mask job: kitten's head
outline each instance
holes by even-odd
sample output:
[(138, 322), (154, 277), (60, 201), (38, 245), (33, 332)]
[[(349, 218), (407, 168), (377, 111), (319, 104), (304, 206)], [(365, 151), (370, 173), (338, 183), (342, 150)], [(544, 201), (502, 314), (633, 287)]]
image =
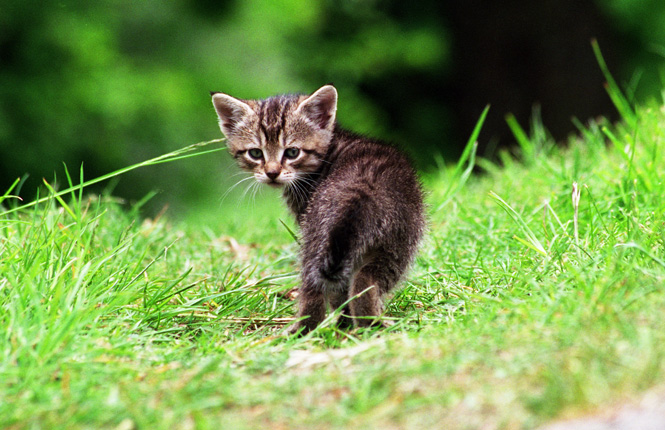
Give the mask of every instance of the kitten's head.
[(279, 186), (291, 183), (301, 175), (318, 171), (332, 139), (337, 102), (337, 90), (331, 85), (326, 85), (309, 96), (301, 95), (276, 96), (263, 100), (241, 100), (222, 93), (212, 93), (212, 101), (219, 118), (220, 127), (227, 140), (227, 144), (231, 154), (237, 161), (240, 167), (253, 173), (258, 182)]

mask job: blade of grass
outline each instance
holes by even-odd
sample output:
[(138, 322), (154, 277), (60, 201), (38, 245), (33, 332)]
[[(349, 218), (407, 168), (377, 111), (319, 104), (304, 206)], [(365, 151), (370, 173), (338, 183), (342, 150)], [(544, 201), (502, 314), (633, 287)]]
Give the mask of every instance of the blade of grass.
[(574, 211), (573, 219), (574, 231), (574, 238), (577, 249), (578, 258), (581, 257), (580, 253), (579, 230), (579, 206), (581, 194), (581, 190), (578, 185), (577, 182), (573, 182), (572, 187), (572, 193), (571, 198)]
[(546, 256), (547, 252), (541, 243), (519, 214), (506, 202), (502, 198), (492, 191), (488, 194), (498, 203), (500, 207), (506, 211), (509, 215), (518, 225), (526, 236), (527, 240), (522, 239), (516, 236), (515, 239), (541, 254)]
[(443, 195), (443, 202), (437, 207), (437, 211), (446, 206), (465, 184), (470, 176), (475, 166), (475, 158), (478, 144), (477, 140), (483, 124), (491, 106), (487, 105), (483, 111), (475, 126), (462, 154), (452, 174), (453, 179)]
[(605, 88), (613, 103), (622, 117), (631, 129), (634, 129), (636, 122), (635, 112), (612, 76), (601, 52), (597, 40), (594, 38), (591, 42), (593, 51), (599, 66), (606, 80)]
[(70, 215), (74, 220), (77, 220), (77, 216), (62, 198), (63, 193), (57, 193), (54, 189), (45, 179), (42, 180), (49, 191), (51, 196), (53, 196)]
[(630, 248), (635, 249), (641, 252), (648, 257), (654, 262), (665, 269), (665, 261), (659, 258), (642, 246), (634, 242), (630, 242), (628, 243), (623, 243), (615, 245), (615, 248)]
[(287, 231), (296, 243), (299, 245), (301, 244), (299, 238), (295, 232), (281, 219), (278, 220)]
[(8, 198), (16, 198), (20, 200), (22, 199), (18, 196), (15, 196), (10, 194), (14, 189), (20, 183), (21, 179), (22, 178), (17, 178), (8, 189), (1, 197), (0, 195), (0, 203), (1, 205), (3, 201)]
[(36, 200), (26, 204), (1, 212), (0, 217), (8, 214), (38, 205), (51, 199), (60, 197), (65, 194), (73, 192), (89, 186), (121, 175), (139, 168), (183, 159), (223, 150), (226, 148), (218, 148), (204, 151), (194, 152), (200, 148), (215, 143), (223, 142), (225, 139), (215, 139), (210, 141), (200, 142), (154, 158), (126, 167), (79, 184), (75, 186), (71, 186), (61, 191), (55, 192), (51, 187), (53, 194)]
[(522, 151), (523, 159), (529, 161), (533, 160), (534, 152), (535, 152), (534, 147), (526, 132), (524, 130), (519, 124), (517, 120), (514, 115), (511, 113), (507, 114), (505, 120)]

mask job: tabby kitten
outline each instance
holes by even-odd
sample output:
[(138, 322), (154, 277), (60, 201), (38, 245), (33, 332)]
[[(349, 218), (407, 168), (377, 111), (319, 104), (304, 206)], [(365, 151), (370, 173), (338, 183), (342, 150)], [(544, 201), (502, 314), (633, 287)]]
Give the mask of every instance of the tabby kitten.
[(395, 286), (413, 260), (425, 226), (423, 196), (414, 170), (404, 155), (394, 148), (343, 130), (336, 123), (337, 91), (332, 85), (325, 85), (311, 95), (281, 95), (262, 100), (241, 100), (222, 93), (211, 93), (221, 129), (226, 138), (229, 151), (241, 168), (253, 173), (257, 181), (275, 187), (282, 187), (285, 200), (296, 218), (302, 233), (301, 261), (302, 265), (298, 320), (290, 332), (303, 334), (312, 330), (325, 318), (327, 306), (336, 309), (347, 303), (338, 324), (345, 327), (379, 324), (379, 317), (383, 310), (382, 297)]

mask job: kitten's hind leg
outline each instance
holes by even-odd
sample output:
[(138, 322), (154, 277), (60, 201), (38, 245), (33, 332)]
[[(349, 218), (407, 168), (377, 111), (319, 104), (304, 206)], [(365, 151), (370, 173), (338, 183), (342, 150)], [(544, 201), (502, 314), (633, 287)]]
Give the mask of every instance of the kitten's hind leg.
[(325, 299), (320, 289), (304, 284), (301, 288), (298, 299), (298, 309), (297, 318), (301, 319), (289, 329), (289, 334), (294, 334), (305, 335), (314, 329), (324, 320), (326, 312)]
[(351, 288), (349, 292), (351, 300), (349, 304), (354, 323), (359, 327), (367, 327), (378, 324), (386, 326), (387, 325), (380, 322), (379, 317), (383, 311), (383, 306), (382, 297), (383, 293), (389, 290), (392, 285), (390, 277), (385, 274), (381, 267), (373, 264), (369, 264), (362, 267), (354, 278)]
[(331, 309), (331, 311), (335, 311), (341, 307), (344, 306), (341, 311), (342, 312), (338, 319), (336, 324), (338, 328), (345, 329), (351, 328), (354, 324), (352, 319), (351, 314), (350, 308), (348, 302), (345, 306), (345, 303), (348, 299), (348, 295), (347, 290), (343, 290), (343, 291), (330, 294), (328, 298)]

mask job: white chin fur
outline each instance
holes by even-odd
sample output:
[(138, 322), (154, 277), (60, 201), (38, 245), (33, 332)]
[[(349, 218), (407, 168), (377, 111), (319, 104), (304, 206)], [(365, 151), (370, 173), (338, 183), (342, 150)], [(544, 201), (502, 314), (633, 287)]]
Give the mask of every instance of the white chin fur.
[(284, 185), (289, 181), (285, 181), (280, 177), (276, 178), (276, 180), (272, 180), (266, 176), (264, 175), (260, 175), (262, 176), (255, 176), (255, 178), (259, 183), (264, 184), (275, 187), (280, 187)]
[(295, 175), (291, 175), (283, 173), (274, 180), (272, 180), (264, 174), (255, 174), (254, 176), (257, 182), (273, 186), (280, 186), (287, 185), (295, 180), (298, 177)]

